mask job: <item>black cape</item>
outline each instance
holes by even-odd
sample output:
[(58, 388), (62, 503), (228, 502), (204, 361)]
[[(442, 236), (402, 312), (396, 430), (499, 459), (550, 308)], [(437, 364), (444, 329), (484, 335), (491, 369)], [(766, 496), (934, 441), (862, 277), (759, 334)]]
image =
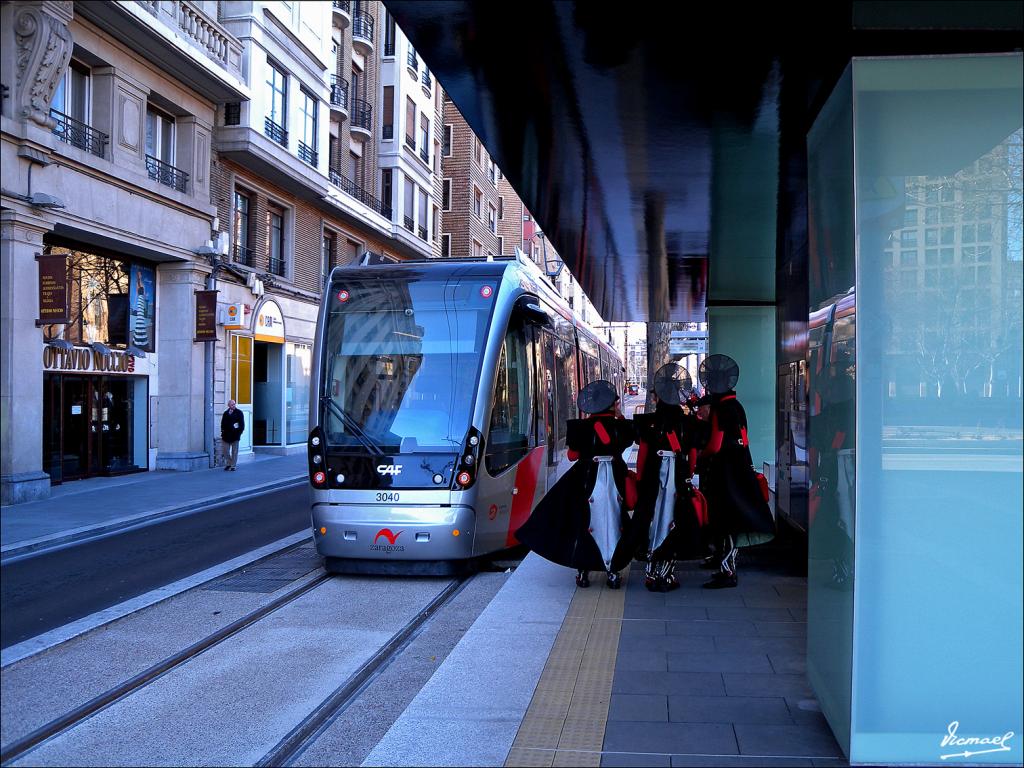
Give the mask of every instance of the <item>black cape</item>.
[(775, 534), (775, 522), (770, 507), (764, 499), (755, 471), (746, 438), (747, 422), (745, 412), (732, 391), (716, 396), (711, 407), (711, 433), (709, 440), (713, 443), (718, 432), (722, 434), (721, 448), (707, 459), (706, 470), (701, 471), (700, 488), (707, 500), (712, 531), (719, 536), (732, 536), (736, 546), (751, 546), (769, 541)]
[[(539, 555), (555, 563), (579, 570), (606, 571), (598, 545), (590, 534), (590, 508), (588, 500), (596, 480), (597, 466), (593, 460), (594, 456), (612, 456), (612, 469), (619, 496), (625, 500), (627, 467), (620, 455), (634, 442), (632, 423), (605, 413), (587, 419), (567, 421), (567, 446), (579, 454), (578, 460), (548, 491), (528, 519), (515, 533), (517, 539)], [(630, 518), (623, 503), (618, 513), (622, 535), (611, 560), (611, 571), (618, 571), (632, 559)], [(603, 444), (594, 427), (600, 423), (610, 438), (610, 444)]]
[(681, 407), (661, 403), (655, 413), (634, 416), (638, 440), (646, 447), (642, 468), (638, 466), (640, 478), (637, 503), (633, 518), (637, 559), (647, 559), (649, 543), (649, 530), (654, 514), (660, 486), (660, 472), (663, 459), (657, 452), (673, 450), (668, 434), (673, 432), (680, 448), (675, 460), (674, 473), (676, 500), (673, 518), (674, 525), (662, 544), (651, 555), (652, 561), (694, 558), (703, 555), (701, 528), (693, 502), (694, 490), (690, 482), (691, 475), (689, 460), (690, 450), (697, 448), (698, 430), (695, 417), (685, 414)]

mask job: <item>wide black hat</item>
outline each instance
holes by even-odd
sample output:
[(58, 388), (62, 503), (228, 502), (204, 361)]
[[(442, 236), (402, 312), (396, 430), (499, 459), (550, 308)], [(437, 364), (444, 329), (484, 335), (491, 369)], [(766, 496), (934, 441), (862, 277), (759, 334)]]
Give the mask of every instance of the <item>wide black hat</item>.
[(577, 398), (577, 405), (580, 411), (587, 413), (598, 413), (608, 410), (619, 398), (614, 386), (609, 381), (601, 379), (591, 382), (580, 391)]
[(719, 394), (728, 392), (734, 389), (739, 377), (739, 366), (730, 356), (722, 354), (715, 354), (709, 356), (702, 361), (699, 367), (698, 376), (701, 384), (708, 393)]
[(670, 405), (679, 405), (686, 400), (692, 390), (692, 380), (687, 369), (675, 363), (669, 363), (659, 368), (654, 377), (654, 392), (661, 401)]

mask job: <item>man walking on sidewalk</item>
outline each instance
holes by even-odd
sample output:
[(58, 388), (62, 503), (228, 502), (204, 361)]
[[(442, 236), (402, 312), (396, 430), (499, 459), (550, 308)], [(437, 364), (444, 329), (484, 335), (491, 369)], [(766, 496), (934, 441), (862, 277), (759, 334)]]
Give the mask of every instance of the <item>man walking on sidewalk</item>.
[(221, 436), (224, 446), (225, 471), (235, 471), (236, 468), (240, 438), (244, 431), (245, 426), (243, 413), (236, 408), (235, 400), (229, 400), (221, 421)]

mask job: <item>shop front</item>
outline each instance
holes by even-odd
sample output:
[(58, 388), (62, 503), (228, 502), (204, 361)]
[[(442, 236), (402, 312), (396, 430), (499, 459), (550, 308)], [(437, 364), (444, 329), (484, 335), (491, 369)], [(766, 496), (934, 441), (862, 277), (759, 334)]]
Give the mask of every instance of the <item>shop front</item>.
[(53, 484), (95, 476), (108, 476), (148, 470), (152, 464), (149, 443), (150, 401), (156, 373), (155, 335), (156, 273), (151, 265), (60, 241), (48, 242), (43, 258), (56, 261), (56, 268), (50, 267), (52, 274), (66, 276), (66, 305), (64, 315), (43, 326), (42, 468)]
[(252, 335), (232, 333), (229, 340), (231, 384), (230, 396), (244, 413), (251, 428), (243, 435), (240, 450), (253, 447), (284, 448), (290, 445), (304, 444), (308, 434), (309, 384), (312, 353), (310, 344), (286, 340), (284, 316), (280, 305), (272, 299), (266, 299), (253, 312)]

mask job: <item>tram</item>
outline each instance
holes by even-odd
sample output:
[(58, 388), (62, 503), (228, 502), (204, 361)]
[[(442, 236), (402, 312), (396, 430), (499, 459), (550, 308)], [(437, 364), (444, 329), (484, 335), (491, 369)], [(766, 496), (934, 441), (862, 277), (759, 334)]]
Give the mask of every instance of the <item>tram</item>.
[(622, 389), (624, 369), (615, 351), (589, 329), (548, 284), (538, 267), (520, 251), (512, 258), (426, 260), (383, 265), (334, 268), (320, 308), (312, 365), (308, 464), (314, 541), (328, 571), (346, 573), (441, 574), (472, 567), (476, 560), (517, 545), (514, 534), (552, 484), (567, 468), (565, 422), (575, 417), (578, 388), (603, 377)]

